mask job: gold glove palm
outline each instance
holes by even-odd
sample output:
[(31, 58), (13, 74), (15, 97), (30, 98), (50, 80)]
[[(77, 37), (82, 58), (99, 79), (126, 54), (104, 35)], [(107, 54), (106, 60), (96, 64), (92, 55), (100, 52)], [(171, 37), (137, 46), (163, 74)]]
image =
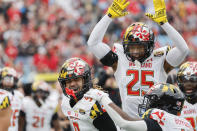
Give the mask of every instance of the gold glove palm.
[(145, 15), (157, 23), (161, 25), (169, 21), (167, 19), (166, 10), (165, 1), (163, 0), (153, 0), (153, 2), (155, 10), (155, 14), (146, 13)]
[(114, 0), (110, 7), (109, 7), (107, 12), (108, 16), (112, 17), (110, 18), (115, 18), (124, 16), (128, 14), (127, 10), (126, 12), (125, 10), (129, 4), (131, 2), (129, 2), (125, 0)]

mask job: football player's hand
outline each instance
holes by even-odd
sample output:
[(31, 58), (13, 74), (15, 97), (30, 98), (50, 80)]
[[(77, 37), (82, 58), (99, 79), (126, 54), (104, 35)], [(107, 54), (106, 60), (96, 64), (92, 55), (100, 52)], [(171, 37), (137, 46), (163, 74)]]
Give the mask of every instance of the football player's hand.
[(160, 25), (164, 24), (164, 23), (168, 22), (167, 18), (166, 11), (165, 1), (163, 0), (153, 0), (154, 8), (155, 10), (155, 14), (145, 13), (145, 15)]
[(107, 96), (108, 98), (108, 94), (100, 90), (94, 89), (90, 91), (85, 94), (84, 93), (84, 97), (88, 97), (92, 98), (97, 101), (100, 102), (103, 96)]
[(128, 14), (130, 12), (125, 11), (125, 10), (129, 4), (129, 3), (131, 3), (126, 0), (113, 0), (113, 2), (109, 8), (108, 7), (107, 15), (112, 18), (116, 18), (124, 16)]

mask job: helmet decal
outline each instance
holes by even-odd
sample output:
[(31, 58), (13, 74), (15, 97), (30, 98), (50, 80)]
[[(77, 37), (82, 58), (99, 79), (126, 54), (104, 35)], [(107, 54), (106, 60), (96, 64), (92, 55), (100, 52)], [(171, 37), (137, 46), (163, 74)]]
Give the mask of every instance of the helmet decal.
[(138, 108), (139, 115), (142, 116), (145, 111), (152, 108), (156, 108), (167, 111), (168, 112), (176, 115), (182, 110), (185, 98), (184, 94), (183, 94), (179, 88), (173, 85), (169, 84), (165, 84), (159, 83), (161, 84), (157, 84), (151, 87), (147, 93), (144, 96), (143, 104), (140, 104)]
[(150, 40), (150, 35), (149, 31), (150, 33), (148, 26), (142, 23), (136, 22), (138, 23), (135, 23), (128, 27), (126, 31), (124, 36), (124, 40), (125, 42), (130, 40), (128, 39), (131, 38), (131, 37), (128, 36), (132, 36), (132, 38), (133, 39), (131, 39), (133, 42), (137, 39), (139, 39), (139, 41), (146, 41)]
[(84, 69), (84, 68), (86, 64), (84, 61), (78, 61), (78, 60), (74, 58), (69, 61), (67, 61), (63, 64), (62, 68), (66, 68), (67, 70), (68, 71), (62, 70), (62, 73), (59, 75), (61, 75), (60, 77), (66, 78), (67, 74), (69, 77), (72, 77), (73, 74), (77, 75), (75, 76), (81, 75), (83, 74), (85, 70)]

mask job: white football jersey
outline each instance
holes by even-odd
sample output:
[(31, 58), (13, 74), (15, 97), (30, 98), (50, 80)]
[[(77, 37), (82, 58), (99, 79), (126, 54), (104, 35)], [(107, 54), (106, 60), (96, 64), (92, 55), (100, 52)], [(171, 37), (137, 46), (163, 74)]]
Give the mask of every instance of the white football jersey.
[[(147, 122), (147, 119), (152, 119), (156, 121), (157, 121), (157, 122), (162, 129), (162, 131), (193, 131), (193, 128), (189, 122), (185, 119), (179, 116), (174, 115), (167, 112), (163, 110), (157, 109), (152, 109), (148, 110), (148, 111), (144, 113), (143, 118), (144, 120), (145, 118)], [(152, 127), (148, 127), (153, 129), (154, 129), (154, 125), (150, 126)], [(149, 130), (151, 130), (150, 128)]]
[(114, 44), (114, 51), (118, 56), (118, 63), (116, 71), (114, 74), (117, 83), (119, 87), (121, 99), (122, 101), (122, 109), (130, 116), (134, 118), (139, 118), (138, 113), (138, 105), (142, 102), (143, 98), (142, 96), (147, 92), (150, 87), (156, 83), (159, 83), (166, 82), (167, 76), (167, 75), (163, 67), (166, 56), (167, 53), (170, 48), (171, 47), (164, 47), (154, 50), (152, 54), (145, 61), (141, 66), (139, 62), (136, 64), (128, 60), (124, 52), (123, 46), (119, 44)]
[(47, 98), (45, 103), (39, 107), (38, 106), (32, 98), (28, 96), (23, 99), (22, 110), (24, 113), (25, 111), (25, 118), (27, 123), (26, 127), (26, 131), (50, 131), (51, 127), (50, 123), (53, 115), (55, 112), (57, 105), (57, 103), (53, 103), (53, 101), (51, 102), (47, 101)]
[[(74, 131), (98, 131), (98, 129), (94, 127), (93, 122), (93, 120), (104, 113), (105, 111), (100, 104), (91, 98), (84, 97), (75, 104), (73, 108), (72, 109), (69, 102), (69, 98), (65, 96), (63, 96), (61, 108), (62, 108), (62, 113), (63, 111), (64, 115), (68, 117), (70, 121), (70, 123)], [(91, 89), (87, 92), (90, 93), (92, 93), (90, 92), (97, 89)]]
[(193, 105), (189, 103), (186, 101), (185, 100), (184, 105), (181, 113), (181, 117), (183, 117), (190, 122), (193, 127), (195, 131), (197, 131), (197, 103)]
[(21, 109), (22, 103), (23, 98), (24, 98), (23, 94), (16, 90), (14, 90), (14, 93), (11, 99), (11, 105), (12, 105), (11, 107), (12, 111), (11, 124), (8, 130), (9, 131), (18, 131), (18, 121), (19, 113)]

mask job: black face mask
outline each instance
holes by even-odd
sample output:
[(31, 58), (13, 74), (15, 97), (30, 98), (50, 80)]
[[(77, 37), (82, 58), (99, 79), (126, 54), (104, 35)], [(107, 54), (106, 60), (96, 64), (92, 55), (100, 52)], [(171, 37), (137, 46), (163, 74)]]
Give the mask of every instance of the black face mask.
[(128, 60), (134, 62), (136, 60), (137, 60), (141, 63), (142, 63), (150, 56), (153, 51), (154, 46), (148, 46), (150, 45), (154, 45), (154, 43), (150, 44), (149, 44), (145, 42), (141, 42), (141, 45), (144, 45), (144, 51), (143, 56), (141, 56), (138, 58), (133, 57), (131, 52), (129, 50), (129, 46), (132, 46), (134, 44), (123, 45), (124, 49), (124, 52)]
[(187, 102), (192, 103), (190, 104), (194, 104), (197, 103), (197, 90), (196, 90), (191, 93), (185, 93), (185, 95)]
[(33, 98), (39, 107), (40, 105), (41, 107), (42, 103), (37, 95), (39, 95), (42, 101), (45, 102), (45, 101), (49, 95), (49, 92), (47, 91), (38, 90), (38, 91), (33, 92)]
[[(178, 85), (181, 90), (185, 95), (185, 97), (187, 101), (188, 102), (192, 104), (193, 104), (197, 103), (197, 84), (196, 80), (197, 81), (196, 79), (197, 77), (188, 77), (188, 79), (185, 78), (187, 77), (179, 77)], [(192, 92), (187, 92), (187, 90), (192, 90)]]
[[(16, 89), (16, 81), (14, 77), (12, 76), (4, 76), (6, 77), (2, 78), (1, 83), (1, 88), (2, 88), (8, 91), (14, 91), (12, 90)], [(10, 84), (5, 84), (8, 83)]]

